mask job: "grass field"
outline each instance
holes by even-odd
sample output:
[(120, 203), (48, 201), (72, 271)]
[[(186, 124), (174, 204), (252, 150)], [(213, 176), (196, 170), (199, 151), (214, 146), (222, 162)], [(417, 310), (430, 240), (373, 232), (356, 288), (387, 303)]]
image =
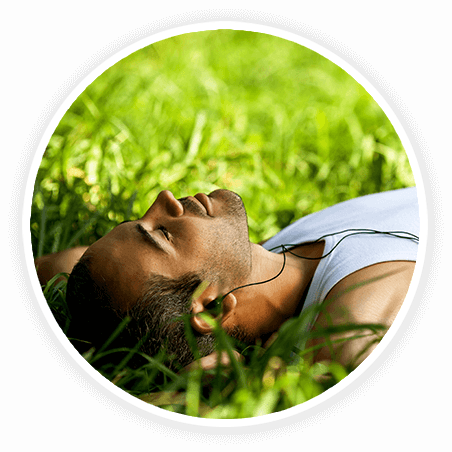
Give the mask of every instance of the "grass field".
[[(414, 185), (413, 175), (401, 142), (385, 114), (366, 91), (341, 69), (311, 50), (281, 39), (257, 33), (221, 30), (181, 35), (142, 49), (110, 68), (82, 93), (60, 121), (47, 147), (37, 176), (31, 214), (32, 247), (35, 257), (77, 245), (90, 245), (121, 221), (142, 216), (161, 189), (169, 189), (178, 197), (225, 188), (239, 192), (247, 208), (251, 241), (257, 242), (270, 237), (297, 218), (344, 200), (367, 194)], [(134, 371), (127, 367), (127, 359), (114, 366), (105, 364), (96, 350), (86, 358), (101, 372), (114, 383), (133, 394), (166, 408), (194, 416), (233, 418), (255, 416), (285, 409), (316, 396), (347, 375), (347, 370), (334, 363), (327, 369), (304, 360), (289, 364), (287, 353), (294, 328), (283, 330), (273, 348), (265, 352), (259, 347), (245, 350), (245, 364), (234, 362), (232, 370), (220, 369), (208, 375), (200, 371), (177, 375), (162, 367), (160, 357), (147, 359), (148, 364)], [(63, 329), (67, 324), (64, 303), (65, 281), (48, 289), (45, 295)], [(230, 353), (230, 344), (218, 329), (219, 340)], [(321, 382), (315, 376), (330, 371), (331, 378)]]

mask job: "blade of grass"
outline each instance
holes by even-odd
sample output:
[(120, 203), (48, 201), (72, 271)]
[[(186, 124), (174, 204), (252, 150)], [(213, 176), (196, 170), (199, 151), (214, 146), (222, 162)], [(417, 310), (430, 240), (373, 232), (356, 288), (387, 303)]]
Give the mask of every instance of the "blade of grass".
[(221, 355), (221, 350), (225, 350), (229, 358), (231, 366), (238, 379), (238, 383), (239, 387), (244, 388), (247, 386), (247, 380), (246, 382), (245, 372), (242, 366), (236, 358), (234, 354), (234, 351), (231, 345), (230, 338), (226, 334), (221, 325), (208, 315), (204, 314), (199, 315), (213, 328), (213, 332), (215, 336), (218, 343), (218, 351)]

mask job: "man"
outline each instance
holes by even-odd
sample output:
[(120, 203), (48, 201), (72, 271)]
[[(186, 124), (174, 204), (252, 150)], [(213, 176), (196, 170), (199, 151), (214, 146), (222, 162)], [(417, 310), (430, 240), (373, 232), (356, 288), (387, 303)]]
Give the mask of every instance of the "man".
[[(249, 343), (268, 340), (286, 321), (310, 306), (324, 304), (324, 309), (312, 326), (315, 331), (331, 324), (354, 323), (375, 323), (391, 325), (407, 293), (415, 266), (419, 220), (415, 187), (358, 198), (342, 203), (298, 220), (262, 245), (249, 243), (246, 213), (240, 196), (227, 190), (216, 190), (209, 195), (201, 194), (176, 200), (170, 191), (162, 191), (142, 218), (122, 223), (88, 248), (80, 248), (37, 260), (38, 276), (44, 281), (43, 269), (58, 259), (64, 264), (53, 268), (49, 273), (71, 270), (73, 264), (81, 256), (68, 281), (67, 302), (79, 334), (86, 333), (92, 343), (101, 343), (119, 320), (128, 316), (133, 319), (128, 330), (137, 340), (143, 337), (142, 351), (154, 355), (164, 343), (169, 353), (176, 355), (181, 366), (186, 366), (194, 359), (185, 336), (184, 324), (173, 320), (184, 314), (190, 314), (190, 321), (202, 358), (201, 365), (209, 367), (215, 355), (211, 324), (200, 314), (213, 312), (228, 335)], [(374, 348), (369, 346), (374, 338), (364, 338), (322, 347), (323, 338), (311, 339), (308, 345), (320, 347), (313, 358), (320, 360), (335, 358), (348, 365), (363, 350), (367, 351), (358, 358), (360, 363)], [(221, 300), (219, 312), (214, 310), (217, 300)]]

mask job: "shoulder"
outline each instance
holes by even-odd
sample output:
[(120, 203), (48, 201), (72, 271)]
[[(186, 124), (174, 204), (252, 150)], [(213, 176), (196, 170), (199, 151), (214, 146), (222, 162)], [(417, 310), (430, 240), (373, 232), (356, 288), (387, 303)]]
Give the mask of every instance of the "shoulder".
[(350, 320), (357, 323), (372, 322), (377, 322), (391, 325), (404, 300), (411, 281), (415, 266), (415, 262), (409, 261), (393, 261), (374, 264), (359, 270), (349, 275), (337, 283), (331, 290), (326, 299), (326, 311), (333, 313), (340, 309), (349, 311)]
[[(373, 323), (381, 324), (389, 328), (392, 324), (405, 298), (411, 281), (415, 266), (415, 262), (409, 261), (393, 261), (374, 264), (357, 271), (349, 275), (336, 284), (330, 291), (324, 302), (324, 308), (314, 324), (313, 330), (322, 329), (332, 325), (338, 325), (350, 323), (357, 324), (366, 324)], [(333, 357), (345, 364), (349, 364), (351, 359), (375, 339), (375, 335), (366, 339), (354, 339), (334, 346), (334, 352), (340, 355)], [(315, 360), (329, 359), (333, 358), (331, 351), (326, 348), (320, 348)], [(324, 338), (318, 338), (310, 344), (319, 346)], [(368, 355), (374, 347), (370, 347), (369, 351), (363, 358)]]
[(57, 274), (62, 272), (66, 273), (70, 273), (73, 267), (88, 248), (85, 246), (79, 246), (51, 254), (42, 256), (36, 259), (35, 260), (35, 265), (41, 286), (45, 284)]

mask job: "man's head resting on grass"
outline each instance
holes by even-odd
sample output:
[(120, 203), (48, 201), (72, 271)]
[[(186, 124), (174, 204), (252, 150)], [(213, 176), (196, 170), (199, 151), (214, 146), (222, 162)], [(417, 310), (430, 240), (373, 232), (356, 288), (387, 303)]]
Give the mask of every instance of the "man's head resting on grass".
[[(152, 356), (165, 344), (169, 355), (174, 355), (182, 367), (193, 361), (193, 355), (186, 339), (184, 322), (173, 322), (184, 314), (191, 314), (190, 320), (200, 353), (204, 356), (214, 351), (214, 338), (211, 333), (211, 326), (197, 314), (209, 311), (217, 299), (223, 297), (220, 316), (222, 325), (228, 334), (241, 340), (250, 340), (246, 328), (246, 315), (241, 315), (235, 295), (228, 292), (241, 285), (251, 273), (251, 244), (248, 235), (247, 217), (241, 198), (235, 193), (225, 190), (216, 190), (209, 195), (201, 194), (177, 200), (170, 191), (162, 191), (142, 219), (122, 223), (89, 247), (71, 273), (67, 288), (67, 302), (72, 318), (70, 336), (88, 340), (99, 347), (108, 337), (120, 319), (127, 317), (132, 319), (127, 328), (130, 344), (118, 342), (118, 346), (132, 346), (144, 336), (142, 351)], [(203, 281), (203, 289), (195, 292)]]

